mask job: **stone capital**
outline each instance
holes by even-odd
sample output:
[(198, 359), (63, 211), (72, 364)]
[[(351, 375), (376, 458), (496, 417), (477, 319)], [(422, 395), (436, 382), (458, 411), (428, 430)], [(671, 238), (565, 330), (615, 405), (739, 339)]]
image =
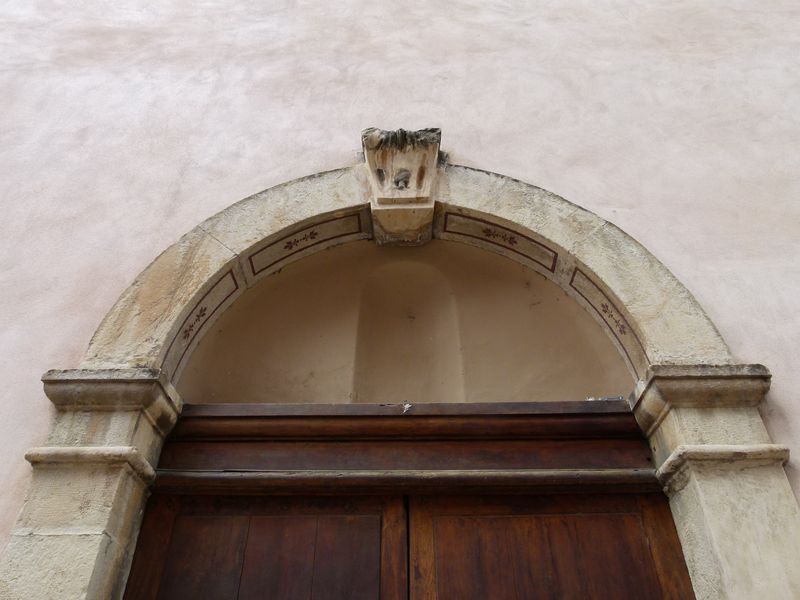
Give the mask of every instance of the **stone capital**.
[(132, 368), (128, 369), (87, 369), (51, 370), (45, 373), (42, 378), (45, 393), (59, 411), (92, 411), (105, 412), (114, 411), (121, 412), (141, 410), (159, 434), (163, 437), (172, 429), (182, 408), (182, 401), (172, 384), (160, 370), (147, 368)]
[(647, 437), (651, 437), (673, 408), (682, 407), (700, 409), (755, 407), (761, 402), (769, 389), (771, 376), (767, 368), (758, 364), (732, 364), (728, 365), (652, 365), (632, 398), (632, 409), (640, 426)]

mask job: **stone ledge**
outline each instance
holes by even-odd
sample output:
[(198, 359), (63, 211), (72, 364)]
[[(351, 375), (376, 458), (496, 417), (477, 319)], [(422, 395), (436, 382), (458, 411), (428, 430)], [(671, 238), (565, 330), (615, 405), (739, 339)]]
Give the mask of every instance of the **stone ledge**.
[(25, 458), (34, 466), (45, 464), (127, 464), (139, 478), (147, 485), (155, 479), (155, 471), (151, 465), (139, 452), (136, 448), (123, 446), (113, 447), (42, 447), (32, 448), (25, 454)]
[(163, 438), (167, 435), (174, 425), (183, 405), (181, 398), (163, 372), (157, 369), (143, 368), (125, 369), (86, 369), (52, 370), (46, 372), (42, 377), (45, 393), (59, 411), (127, 411), (142, 410), (147, 418)]
[(776, 463), (784, 464), (789, 458), (789, 448), (783, 445), (771, 444), (751, 444), (749, 445), (682, 445), (677, 447), (656, 472), (656, 476), (664, 488), (665, 493), (669, 495), (684, 488), (688, 482), (689, 476), (689, 469), (693, 463), (703, 463), (710, 464), (718, 468), (751, 468)]
[(767, 368), (758, 364), (733, 364), (729, 365), (651, 365), (632, 400), (632, 409), (640, 426), (647, 437), (652, 435), (672, 408), (679, 407), (705, 408), (757, 406), (763, 399), (770, 387), (771, 374)]

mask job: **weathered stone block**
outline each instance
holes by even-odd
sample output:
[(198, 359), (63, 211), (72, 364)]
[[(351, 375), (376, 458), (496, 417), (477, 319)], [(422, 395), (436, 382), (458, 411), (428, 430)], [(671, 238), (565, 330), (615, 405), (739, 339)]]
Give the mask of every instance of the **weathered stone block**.
[(59, 534), (43, 535), (37, 534), (13, 535), (5, 553), (6, 559), (0, 563), (0, 597), (4, 600), (108, 600), (112, 597), (115, 579), (123, 554), (120, 548), (106, 533), (88, 533), (84, 534)]

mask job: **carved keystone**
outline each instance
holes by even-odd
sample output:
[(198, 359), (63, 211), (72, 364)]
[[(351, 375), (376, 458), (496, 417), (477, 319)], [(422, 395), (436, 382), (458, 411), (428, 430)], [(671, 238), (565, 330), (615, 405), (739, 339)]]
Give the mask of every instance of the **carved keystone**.
[(362, 142), (372, 188), (371, 209), (375, 241), (379, 244), (419, 245), (431, 240), (434, 202), (433, 194), (437, 169), (441, 131), (436, 129), (386, 131), (370, 127), (362, 132)]

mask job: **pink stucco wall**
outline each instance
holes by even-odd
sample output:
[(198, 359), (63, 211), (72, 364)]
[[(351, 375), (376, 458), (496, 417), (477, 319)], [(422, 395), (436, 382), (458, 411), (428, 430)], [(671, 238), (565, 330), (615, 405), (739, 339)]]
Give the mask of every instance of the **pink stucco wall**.
[[(800, 340), (800, 8), (792, 1), (563, 2), (534, 8), (520, 2), (143, 2), (16, 2), (0, 5), (0, 190), (3, 213), (0, 259), (0, 546), (5, 545), (31, 475), (24, 450), (45, 440), (52, 414), (38, 379), (45, 369), (75, 367), (99, 321), (133, 277), (180, 234), (236, 200), (285, 180), (353, 163), (362, 127), (440, 127), (452, 161), (499, 172), (545, 187), (611, 220), (643, 243), (693, 291), (742, 362), (764, 362), (774, 373), (773, 389), (762, 411), (775, 441), (791, 445), (800, 458), (800, 370), (795, 367)], [(797, 458), (787, 467), (796, 492), (800, 490)]]

